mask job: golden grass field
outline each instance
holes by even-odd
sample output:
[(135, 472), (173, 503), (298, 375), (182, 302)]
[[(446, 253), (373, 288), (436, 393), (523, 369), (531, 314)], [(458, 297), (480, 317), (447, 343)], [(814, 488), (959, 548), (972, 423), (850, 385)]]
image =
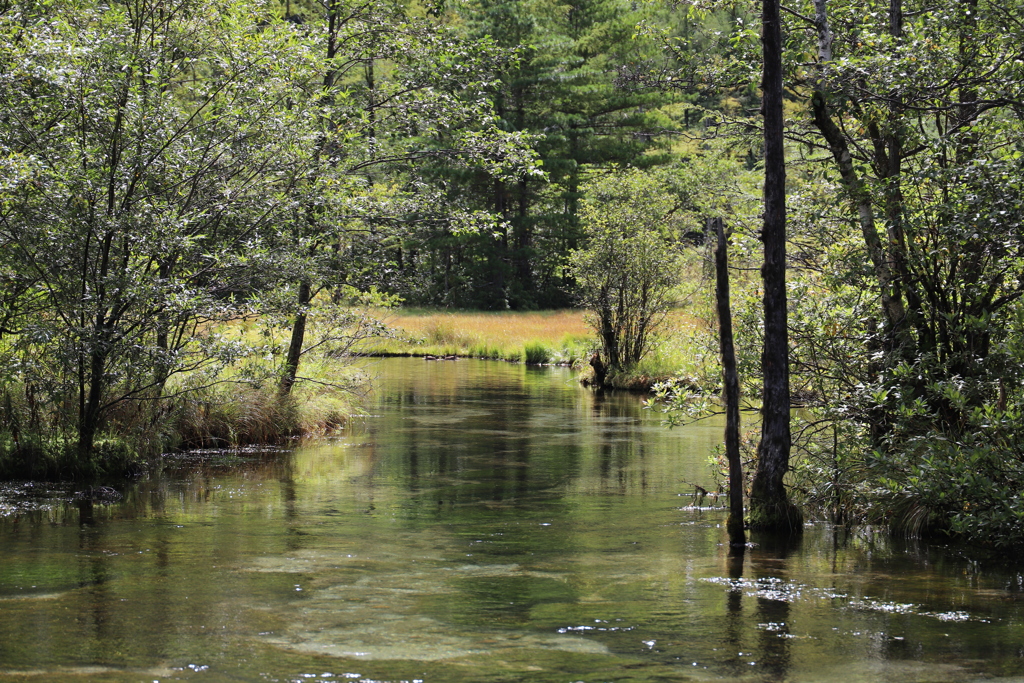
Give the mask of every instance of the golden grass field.
[[(435, 311), (424, 309), (395, 309), (384, 317), (392, 326), (405, 332), (414, 337), (430, 338), (450, 335), (484, 341), (498, 345), (514, 345), (534, 341), (556, 343), (567, 337), (596, 338), (593, 328), (587, 323), (587, 311), (575, 309), (540, 311), (463, 312)], [(665, 325), (668, 333), (678, 332), (685, 334), (702, 325), (702, 321), (683, 311), (677, 310), (670, 313)]]
[[(583, 366), (590, 353), (598, 347), (597, 335), (587, 321), (588, 313), (581, 310), (466, 312), (420, 309), (395, 309), (383, 317), (396, 332), (395, 338), (370, 340), (359, 351), (371, 355), (465, 356), (535, 363), (558, 363)], [(670, 313), (659, 339), (649, 355), (630, 375), (627, 384), (648, 387), (652, 382), (680, 375), (693, 376), (700, 373), (706, 362), (705, 344), (699, 340), (706, 325), (686, 311), (677, 310)]]
[(579, 310), (562, 310), (531, 312), (504, 311), (500, 312), (463, 312), (431, 311), (420, 309), (398, 309), (386, 318), (394, 327), (414, 337), (421, 337), (428, 340), (445, 341), (470, 340), (504, 348), (524, 345), (528, 342), (535, 341), (555, 345), (568, 336), (583, 338), (594, 335), (584, 319), (585, 313)]

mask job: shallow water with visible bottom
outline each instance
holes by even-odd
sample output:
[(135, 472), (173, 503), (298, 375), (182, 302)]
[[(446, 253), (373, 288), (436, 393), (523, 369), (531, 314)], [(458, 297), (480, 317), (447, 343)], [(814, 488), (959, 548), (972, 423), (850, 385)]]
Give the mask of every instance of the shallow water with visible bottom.
[(435, 362), (398, 358), (372, 364), (380, 378), (367, 414), (342, 435), (281, 454), (195, 454), (167, 459), (166, 471), (128, 486), (121, 501), (107, 505), (37, 504), (6, 509), (0, 523), (0, 681), (420, 681), (424, 683), (750, 681), (1024, 681), (1024, 572), (984, 567), (943, 548), (900, 543), (863, 529), (850, 534), (810, 525), (801, 541), (786, 548), (760, 543), (738, 560), (727, 556), (722, 510), (694, 505), (694, 485), (711, 488), (707, 459), (723, 433), (718, 422), (668, 430), (630, 395), (599, 395), (580, 388), (569, 372), (479, 361)]

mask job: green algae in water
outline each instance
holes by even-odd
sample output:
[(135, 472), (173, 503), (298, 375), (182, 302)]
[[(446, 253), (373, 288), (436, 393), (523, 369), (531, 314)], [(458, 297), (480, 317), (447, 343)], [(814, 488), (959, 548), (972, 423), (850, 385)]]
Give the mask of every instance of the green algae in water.
[(708, 488), (705, 458), (723, 432), (714, 422), (667, 431), (630, 396), (598, 395), (580, 389), (565, 370), (533, 371), (502, 363), (432, 363), (398, 359), (378, 363), (382, 384), (369, 416), (342, 437), (271, 457), (195, 457), (126, 491), (123, 501), (83, 513), (64, 503), (18, 511), (0, 520), (0, 680), (65, 681), (207, 680), (214, 681), (634, 682), (689, 681), (934, 681), (1019, 680), (1024, 668), (1024, 578), (1010, 570), (986, 571), (940, 549), (902, 544), (866, 531), (846, 537), (813, 527), (795, 548), (754, 547), (740, 562), (728, 559), (721, 510), (691, 508), (692, 481)]

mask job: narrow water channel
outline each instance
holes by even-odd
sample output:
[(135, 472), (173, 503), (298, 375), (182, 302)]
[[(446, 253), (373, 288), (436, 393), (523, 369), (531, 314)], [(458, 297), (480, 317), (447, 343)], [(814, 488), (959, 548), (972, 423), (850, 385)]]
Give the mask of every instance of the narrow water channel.
[(129, 486), (122, 502), (90, 509), (58, 504), (0, 515), (0, 681), (420, 681), (424, 683), (747, 681), (1024, 681), (1024, 573), (979, 567), (951, 551), (889, 540), (864, 529), (850, 536), (813, 526), (795, 547), (756, 546), (738, 563), (726, 558), (723, 511), (692, 506), (694, 485), (710, 486), (707, 458), (722, 434), (719, 423), (667, 430), (630, 395), (598, 396), (577, 386), (568, 371), (472, 361), (439, 362), (395, 358), (372, 365), (380, 380), (366, 415), (345, 434), (283, 454), (213, 454), (170, 459), (167, 471)]

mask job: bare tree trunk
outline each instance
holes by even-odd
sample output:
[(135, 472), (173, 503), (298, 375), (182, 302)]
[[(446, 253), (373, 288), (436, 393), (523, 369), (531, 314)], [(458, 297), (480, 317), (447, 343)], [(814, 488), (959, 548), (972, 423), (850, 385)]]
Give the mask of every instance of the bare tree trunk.
[(724, 223), (720, 217), (709, 220), (717, 233), (717, 248), (715, 253), (716, 271), (716, 294), (719, 325), (719, 336), (722, 365), (726, 411), (725, 446), (729, 470), (729, 516), (726, 524), (731, 547), (745, 547), (744, 508), (743, 503), (744, 487), (739, 442), (740, 421), (739, 400), (740, 395), (732, 328), (727, 250)]
[(307, 309), (311, 299), (311, 286), (308, 281), (304, 281), (299, 285), (298, 300), (298, 310), (293, 324), (291, 337), (284, 367), (279, 385), (279, 395), (287, 396), (295, 383), (302, 353), (307, 319)]
[(789, 502), (783, 480), (788, 469), (791, 445), (788, 322), (786, 286), (786, 230), (784, 137), (780, 0), (763, 0), (762, 11), (763, 78), (762, 82), (765, 149), (764, 223), (762, 235), (764, 258), (762, 273), (764, 288), (764, 343), (762, 357), (763, 388), (762, 433), (758, 451), (758, 462), (751, 488), (750, 505), (750, 525), (752, 529), (774, 533), (799, 533), (802, 529), (800, 512)]
[[(101, 406), (105, 388), (109, 341), (108, 328), (110, 322), (108, 313), (106, 279), (110, 272), (111, 254), (114, 232), (108, 231), (100, 244), (100, 259), (98, 271), (97, 285), (95, 289), (96, 311), (91, 324), (88, 355), (88, 370), (83, 373), (84, 368), (80, 367), (80, 406), (78, 432), (78, 451), (83, 460), (92, 453), (102, 411)], [(84, 392), (83, 376), (88, 379), (88, 391)], [(112, 212), (112, 198), (108, 207), (108, 214)]]
[[(904, 225), (904, 200), (902, 190), (902, 162), (904, 155), (904, 138), (906, 134), (903, 122), (905, 107), (899, 89), (890, 92), (888, 119), (881, 131), (876, 130), (872, 135), (875, 149), (875, 171), (878, 178), (883, 181), (883, 198), (888, 250), (887, 256), (894, 270), (893, 297), (906, 302), (904, 319), (891, 332), (887, 343), (891, 346), (893, 358), (888, 361), (892, 364), (898, 363), (896, 356), (913, 357), (920, 349), (934, 350), (934, 342), (926, 327), (921, 325), (923, 303), (908, 263), (909, 250)], [(889, 15), (890, 32), (896, 45), (903, 43), (904, 14), (901, 0), (890, 0)], [(910, 332), (912, 327), (916, 327), (920, 333), (915, 341)]]
[(106, 354), (101, 349), (93, 349), (90, 354), (88, 376), (89, 380), (88, 387), (79, 417), (78, 434), (78, 448), (80, 456), (85, 459), (92, 453), (101, 415), (101, 402), (103, 398), (104, 380), (104, 375), (106, 368)]
[[(285, 363), (279, 382), (278, 391), (280, 397), (288, 396), (296, 380), (303, 350), (309, 305), (312, 299), (312, 286), (310, 280), (302, 280), (299, 284), (297, 300), (297, 310), (292, 327)], [(331, 91), (335, 84), (337, 75), (333, 63), (339, 48), (339, 32), (344, 21), (339, 0), (328, 0), (325, 6), (327, 23), (326, 44), (326, 62), (328, 66), (323, 75), (323, 95), (331, 102), (334, 96)], [(306, 221), (311, 228), (315, 229), (316, 223), (313, 206), (306, 206)], [(372, 91), (374, 74), (371, 61), (365, 73), (368, 88)], [(370, 112), (372, 132), (373, 111), (371, 106)], [(313, 246), (311, 253), (316, 250)]]

